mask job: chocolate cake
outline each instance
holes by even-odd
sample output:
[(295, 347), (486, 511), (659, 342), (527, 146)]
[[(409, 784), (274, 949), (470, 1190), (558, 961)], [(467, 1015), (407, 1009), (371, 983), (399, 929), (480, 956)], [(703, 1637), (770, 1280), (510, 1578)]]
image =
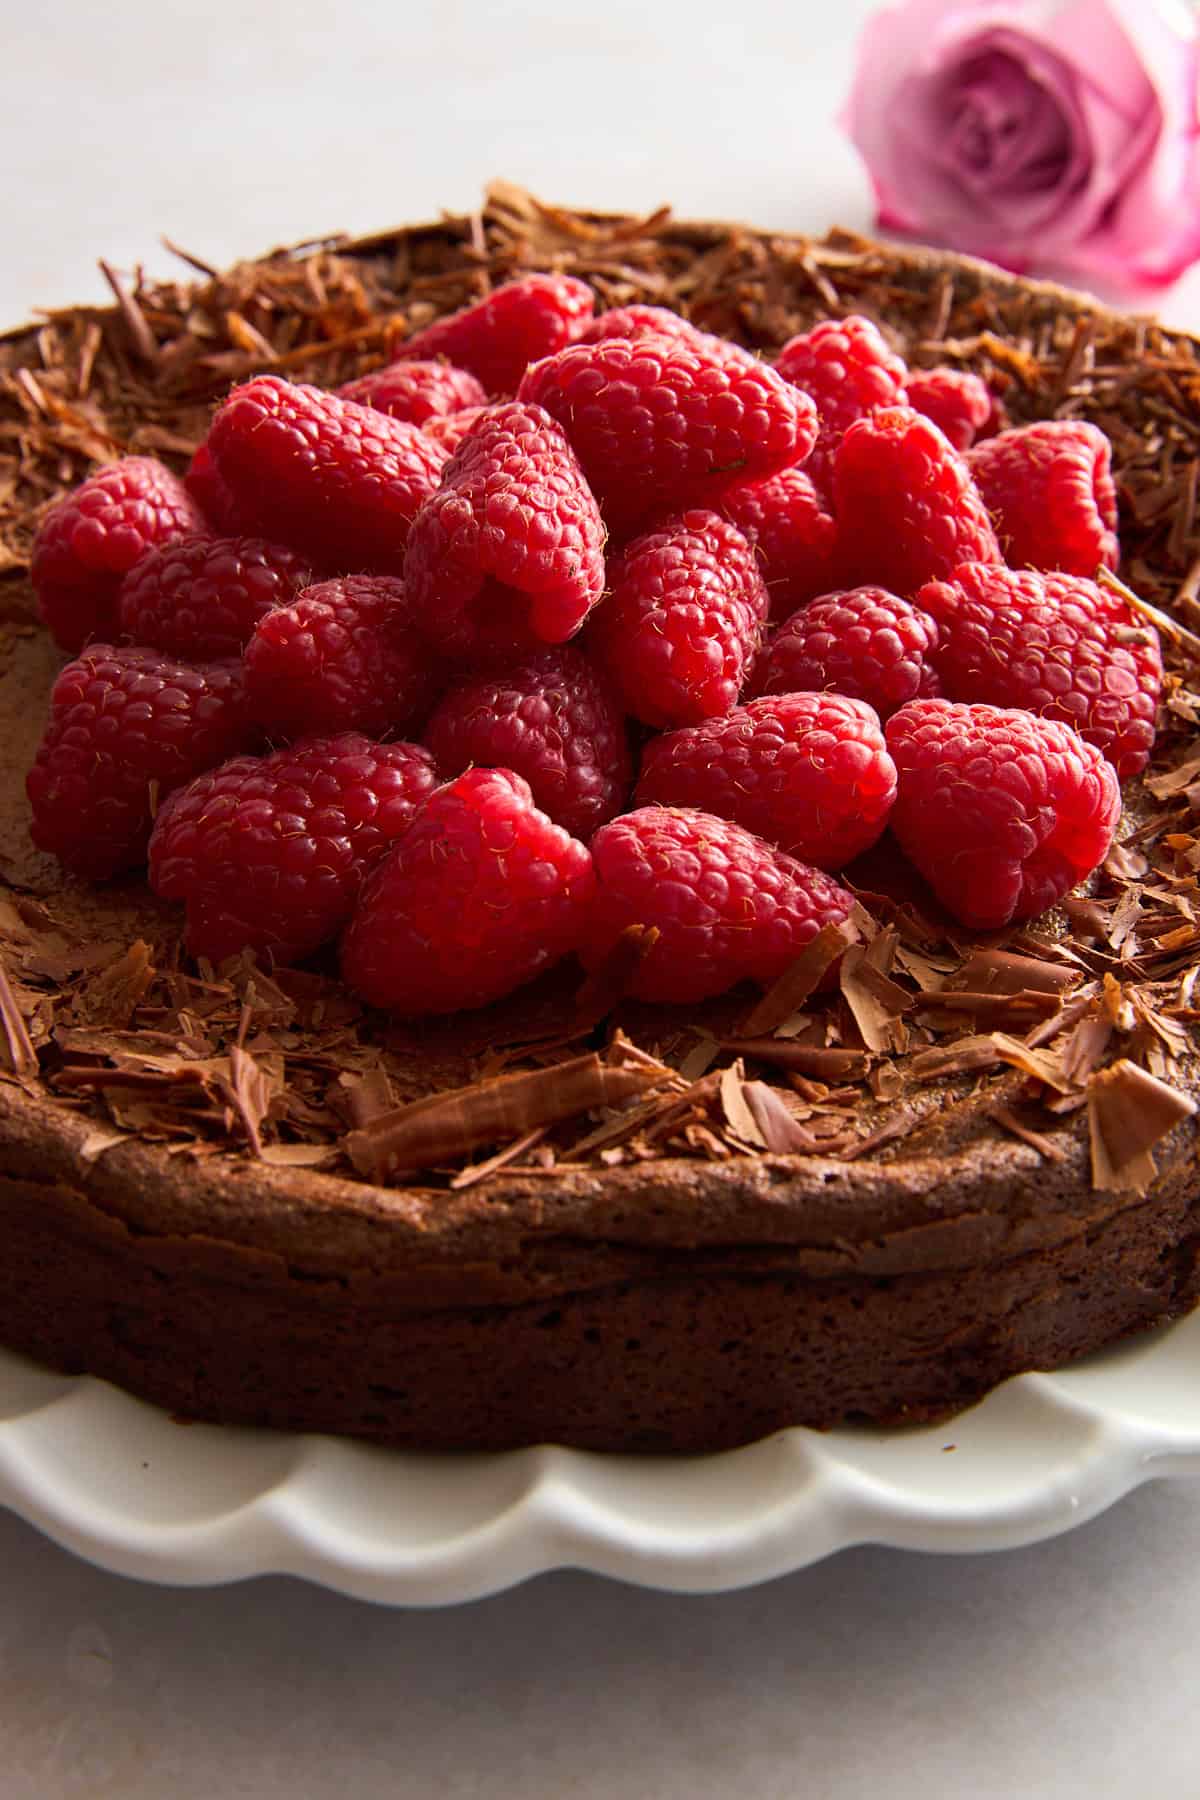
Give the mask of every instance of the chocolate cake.
[[(974, 262), (835, 235), (822, 242), (724, 225), (572, 214), (497, 187), (480, 213), (358, 241), (306, 244), (220, 274), (195, 261), (188, 285), (111, 277), (117, 306), (59, 313), (0, 342), (0, 1342), (59, 1369), (95, 1373), (189, 1418), (349, 1434), (399, 1446), (494, 1449), (546, 1440), (603, 1450), (708, 1451), (744, 1443), (784, 1425), (918, 1421), (965, 1406), (1012, 1373), (1057, 1365), (1183, 1313), (1200, 1298), (1200, 1187), (1196, 1165), (1200, 659), (1200, 347), (1190, 339)], [(591, 978), (568, 965), (487, 1011), (422, 1025), (367, 1012), (319, 959), (297, 970), (193, 963), (180, 948), (180, 917), (136, 878), (87, 887), (31, 846), (23, 787), (60, 657), (38, 624), (26, 570), (36, 521), (94, 464), (139, 451), (183, 467), (230, 383), (266, 369), (330, 387), (379, 364), (407, 334), (518, 271), (546, 269), (582, 276), (607, 307), (648, 300), (768, 353), (820, 315), (867, 312), (917, 368), (947, 363), (985, 374), (1014, 420), (1085, 416), (1111, 435), (1121, 497), (1122, 580), (1161, 633), (1169, 675), (1152, 769), (1129, 787), (1117, 844), (1088, 887), (1034, 924), (979, 939), (953, 923), (886, 849), (851, 868), (861, 942), (842, 956), (833, 992), (817, 990), (845, 943), (822, 934), (775, 988), (679, 1010), (628, 1001), (636, 934)]]

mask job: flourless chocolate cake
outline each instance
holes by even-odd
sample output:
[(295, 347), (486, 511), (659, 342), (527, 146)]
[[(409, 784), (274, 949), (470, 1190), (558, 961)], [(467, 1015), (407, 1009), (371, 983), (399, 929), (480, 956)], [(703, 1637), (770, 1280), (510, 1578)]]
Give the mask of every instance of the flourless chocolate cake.
[[(721, 224), (569, 213), (502, 186), (479, 213), (354, 242), (318, 242), (178, 283), (112, 279), (118, 304), (57, 314), (0, 342), (0, 1342), (59, 1369), (97, 1374), (189, 1418), (341, 1433), (407, 1447), (492, 1449), (546, 1441), (604, 1450), (705, 1451), (743, 1444), (784, 1425), (919, 1421), (966, 1406), (1012, 1373), (1056, 1366), (1186, 1312), (1200, 1296), (1195, 1033), (1200, 942), (1200, 518), (1200, 361), (1192, 339), (966, 260), (835, 234), (824, 242)], [(1120, 501), (1121, 587), (1161, 638), (1167, 674), (1152, 766), (1127, 786), (1115, 845), (1089, 882), (1044, 917), (982, 936), (954, 922), (886, 840), (839, 876), (855, 895), (856, 945), (822, 933), (768, 992), (745, 988), (691, 1007), (650, 1006), (628, 998), (642, 945), (635, 931), (588, 977), (571, 961), (484, 1011), (416, 1022), (369, 1010), (321, 953), (298, 968), (195, 961), (182, 948), (182, 917), (135, 876), (88, 885), (31, 845), (24, 786), (61, 656), (39, 623), (27, 569), (38, 520), (97, 464), (146, 453), (183, 470), (230, 385), (264, 371), (331, 388), (385, 362), (407, 335), (519, 273), (565, 271), (592, 285), (599, 306), (662, 305), (768, 356), (819, 317), (868, 314), (915, 369), (947, 364), (984, 375), (1011, 420), (1089, 418), (1110, 436)]]

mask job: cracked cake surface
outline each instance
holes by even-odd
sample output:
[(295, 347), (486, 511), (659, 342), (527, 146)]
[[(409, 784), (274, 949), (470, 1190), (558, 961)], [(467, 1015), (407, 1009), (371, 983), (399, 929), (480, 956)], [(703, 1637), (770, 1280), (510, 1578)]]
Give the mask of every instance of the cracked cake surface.
[[(1188, 1309), (1198, 1297), (1195, 1055), (1200, 779), (1199, 360), (1191, 339), (972, 262), (835, 235), (823, 242), (729, 226), (572, 214), (498, 187), (478, 214), (363, 240), (312, 244), (185, 282), (118, 283), (116, 307), (58, 314), (0, 339), (0, 1062), (0, 1340), (56, 1366), (101, 1374), (191, 1417), (337, 1431), (423, 1447), (500, 1447), (545, 1439), (601, 1448), (714, 1450), (790, 1423), (920, 1419), (966, 1404), (1012, 1372), (1057, 1364)], [(590, 977), (569, 965), (483, 1012), (415, 1022), (369, 1012), (318, 957), (295, 969), (194, 963), (181, 951), (179, 915), (133, 876), (91, 888), (30, 845), (23, 786), (60, 656), (38, 623), (26, 569), (38, 518), (95, 464), (142, 452), (183, 468), (230, 384), (263, 371), (333, 387), (379, 366), (408, 335), (522, 270), (560, 271), (590, 282), (603, 306), (651, 302), (768, 354), (820, 316), (868, 313), (916, 368), (949, 364), (986, 375), (1014, 422), (1051, 416), (1092, 419), (1111, 436), (1121, 507), (1121, 586), (1162, 633), (1167, 679), (1153, 764), (1127, 789), (1116, 844), (1094, 878), (1046, 918), (984, 937), (956, 925), (884, 845), (849, 867), (858, 943), (827, 927), (776, 985), (685, 1008), (649, 1007), (626, 997), (643, 946), (634, 931)]]

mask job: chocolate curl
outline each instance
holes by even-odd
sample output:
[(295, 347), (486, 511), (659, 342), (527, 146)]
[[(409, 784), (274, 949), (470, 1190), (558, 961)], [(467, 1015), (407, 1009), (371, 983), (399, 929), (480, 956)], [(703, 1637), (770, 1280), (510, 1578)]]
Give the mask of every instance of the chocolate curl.
[(823, 926), (809, 942), (790, 966), (764, 994), (744, 1022), (741, 1035), (748, 1038), (771, 1034), (804, 1004), (829, 969), (855, 940), (855, 929), (844, 921)]
[(1158, 1173), (1150, 1149), (1181, 1122), (1197, 1112), (1196, 1102), (1128, 1060), (1121, 1059), (1092, 1076), (1088, 1085), (1088, 1110), (1092, 1160), (1092, 1179), (1095, 1189), (1145, 1193)]
[(600, 1107), (617, 1106), (661, 1082), (663, 1076), (654, 1068), (612, 1068), (592, 1053), (550, 1067), (495, 1077), (424, 1099), (381, 1115), (346, 1135), (345, 1147), (358, 1173), (378, 1181), (460, 1160), (464, 1153), (486, 1144), (502, 1143)]

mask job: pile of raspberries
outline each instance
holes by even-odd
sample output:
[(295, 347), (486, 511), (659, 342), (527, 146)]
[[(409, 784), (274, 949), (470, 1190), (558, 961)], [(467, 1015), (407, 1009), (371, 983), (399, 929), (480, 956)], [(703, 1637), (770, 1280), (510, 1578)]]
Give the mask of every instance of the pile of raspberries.
[(1109, 442), (1092, 424), (1057, 420), (1008, 430), (985, 383), (952, 369), (909, 370), (867, 318), (825, 319), (767, 361), (658, 307), (631, 306), (595, 315), (591, 289), (563, 275), (529, 275), (409, 338), (395, 361), (331, 393), (264, 374), (231, 391), (182, 482), (154, 460), (134, 456), (97, 471), (45, 517), (31, 571), (45, 624), (68, 653), (28, 785), (35, 842), (83, 877), (102, 880), (147, 863), (155, 891), (186, 906), (188, 949), (216, 963), (245, 949), (287, 963), (338, 939), (344, 979), (370, 1003), (414, 1015), (482, 1006), (571, 954), (593, 970), (638, 926), (637, 997), (682, 1003), (779, 976), (821, 927), (848, 919), (853, 896), (834, 876), (889, 831), (953, 918), (984, 932), (1043, 912), (1105, 858), (1120, 812), (1120, 781), (1147, 764), (1163, 670), (1156, 635), (1097, 574), (1118, 562)]

